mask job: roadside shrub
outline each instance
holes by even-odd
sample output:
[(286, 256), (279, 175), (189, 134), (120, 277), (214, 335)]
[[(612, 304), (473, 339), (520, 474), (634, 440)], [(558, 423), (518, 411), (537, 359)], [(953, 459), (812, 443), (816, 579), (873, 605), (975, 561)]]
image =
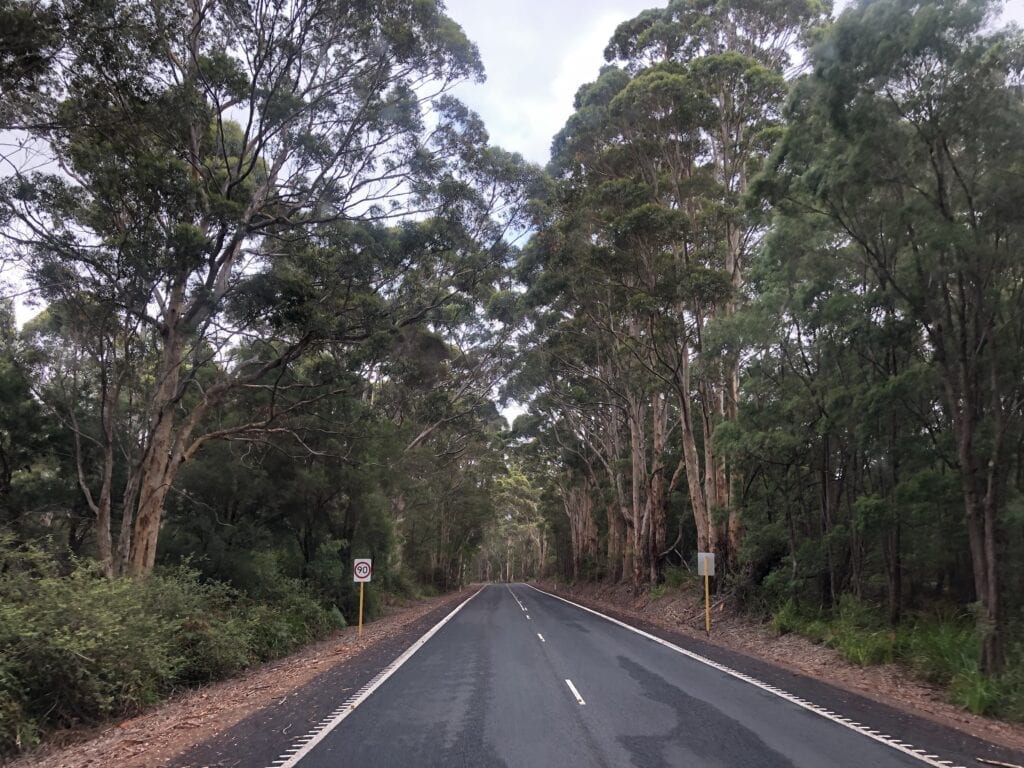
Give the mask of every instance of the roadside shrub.
[[(895, 629), (887, 626), (880, 610), (851, 596), (844, 596), (832, 613), (807, 614), (792, 600), (785, 601), (773, 614), (771, 624), (778, 634), (795, 633), (839, 651), (849, 662), (862, 666), (894, 662), (903, 664), (927, 681), (945, 687), (951, 702), (975, 714), (1001, 717), (1019, 721), (1024, 720), (1024, 643), (1018, 642), (1009, 649), (1005, 672), (997, 676), (984, 676), (978, 668), (979, 642), (971, 615), (964, 613), (932, 613), (909, 617)], [(1019, 636), (1019, 632), (1009, 632), (1010, 636)]]
[(791, 599), (783, 603), (781, 607), (777, 609), (772, 617), (771, 623), (774, 631), (781, 635), (792, 633), (799, 633), (806, 622), (800, 614), (794, 601)]
[(0, 757), (6, 752), (29, 750), (37, 744), (39, 736), (39, 730), (34, 719), (25, 712), (20, 699), (19, 684), (0, 659)]
[(332, 631), (346, 626), (345, 619), (335, 607), (326, 610), (313, 598), (306, 594), (296, 593), (274, 604), (255, 604), (248, 609), (244, 620), (247, 633), (250, 651), (256, 659), (264, 661), (279, 657), (306, 643), (325, 637)]
[(956, 674), (953, 678), (950, 685), (950, 699), (957, 705), (977, 715), (990, 715), (995, 713), (1002, 698), (1002, 687), (998, 679), (982, 676), (975, 665), (973, 669), (964, 670)]
[(773, 618), (775, 613), (787, 604), (794, 602), (794, 596), (798, 593), (794, 585), (791, 571), (787, 568), (778, 568), (769, 572), (760, 583), (753, 585), (750, 580), (741, 578), (737, 580), (738, 593), (746, 610), (754, 614), (768, 618)]
[(840, 629), (830, 635), (828, 641), (829, 645), (842, 653), (847, 660), (859, 666), (868, 666), (893, 662), (895, 658), (894, 633), (890, 632), (876, 631), (850, 630), (844, 631)]
[(319, 602), (306, 592), (297, 590), (275, 604), (275, 608), (286, 622), (295, 647), (323, 637), (339, 626), (331, 620), (331, 613), (323, 608)]
[(220, 617), (191, 616), (180, 622), (176, 633), (177, 649), (180, 654), (181, 666), (175, 682), (184, 685), (197, 685), (233, 676), (248, 667), (256, 659), (250, 647), (251, 640), (249, 628), (243, 618), (233, 615)]
[[(186, 567), (160, 571), (143, 580), (105, 578), (94, 562), (74, 561), (69, 575), (60, 575), (46, 555), (0, 538), (0, 756), (32, 748), (47, 729), (90, 724), (134, 713), (180, 688), (232, 676), (255, 662), (279, 657), (346, 624), (336, 606), (324, 607), (304, 581), (288, 579), (275, 571), (269, 591), (273, 598), (260, 602), (224, 584), (203, 581), (197, 572)], [(266, 559), (256, 569), (269, 569)]]
[(1003, 700), (1000, 705), (1000, 715), (1015, 721), (1024, 721), (1024, 643), (1018, 642), (1011, 651), (1007, 664), (1007, 671), (1004, 676), (1004, 689), (1002, 693)]
[(267, 604), (256, 604), (249, 609), (245, 617), (245, 622), (250, 651), (258, 661), (266, 661), (283, 655), (293, 648), (294, 644), (289, 624), (275, 607)]
[(68, 578), (47, 577), (35, 582), (33, 590), (16, 601), (0, 600), (0, 646), (9, 677), (14, 680), (18, 706), (31, 718), (38, 718), (39, 725), (66, 725), (95, 722), (157, 701), (167, 691), (178, 670), (173, 644), (173, 625), (164, 618), (147, 610), (145, 587), (136, 581), (104, 579), (88, 566), (79, 564)]
[(918, 674), (928, 681), (939, 685), (948, 686), (954, 678), (976, 666), (979, 650), (976, 633), (968, 617), (949, 617), (942, 619), (921, 619), (901, 628), (901, 657)]
[(192, 685), (205, 683), (233, 675), (246, 668), (253, 661), (248, 627), (237, 606), (243, 597), (235, 590), (218, 582), (202, 582), (198, 573), (185, 566), (159, 573), (144, 582), (148, 607), (152, 612), (165, 618), (169, 625), (177, 667), (174, 683), (178, 685)]

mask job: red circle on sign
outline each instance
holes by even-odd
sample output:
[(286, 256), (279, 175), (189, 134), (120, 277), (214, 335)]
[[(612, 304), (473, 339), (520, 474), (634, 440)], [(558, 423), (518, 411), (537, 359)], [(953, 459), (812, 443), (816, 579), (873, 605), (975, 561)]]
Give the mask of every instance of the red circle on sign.
[(359, 578), (365, 578), (370, 575), (371, 569), (370, 565), (365, 562), (357, 562), (354, 566), (354, 573)]

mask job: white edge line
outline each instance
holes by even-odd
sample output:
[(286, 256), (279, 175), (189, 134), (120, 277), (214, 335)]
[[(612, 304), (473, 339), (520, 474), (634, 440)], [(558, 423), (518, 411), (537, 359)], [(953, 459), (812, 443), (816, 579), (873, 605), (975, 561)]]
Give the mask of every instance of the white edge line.
[[(911, 757), (934, 768), (948, 768), (947, 764), (938, 762), (925, 756), (910, 748), (901, 745), (894, 740), (882, 738), (869, 732), (867, 728), (858, 727), (836, 715), (826, 714), (822, 708), (786, 692), (768, 685), (754, 678), (739, 673), (721, 664), (600, 612), (557, 595), (527, 584), (531, 589), (595, 615), (644, 637), (696, 661), (763, 690), (824, 718)], [(569, 687), (573, 687), (571, 681), (565, 680)]]
[[(484, 590), (482, 588), (460, 604), (416, 641), (376, 677), (373, 682), (345, 705), (325, 726), (318, 728), (311, 734), (312, 738), (293, 755), (282, 754), (282, 758), (287, 758), (286, 762), (274, 768), (292, 768), (346, 718), (356, 708), (376, 690), (405, 663), (471, 600)], [(271, 762), (277, 763), (281, 758)]]
[(567, 685), (576, 699), (579, 705), (583, 706), (586, 703), (570, 679), (564, 679)]

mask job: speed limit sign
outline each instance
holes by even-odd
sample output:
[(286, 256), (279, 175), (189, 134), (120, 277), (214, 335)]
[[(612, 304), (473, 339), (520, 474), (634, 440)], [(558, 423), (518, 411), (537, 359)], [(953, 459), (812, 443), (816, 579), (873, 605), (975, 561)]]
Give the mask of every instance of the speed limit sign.
[(354, 559), (353, 570), (354, 582), (358, 583), (371, 581), (372, 573), (372, 558)]

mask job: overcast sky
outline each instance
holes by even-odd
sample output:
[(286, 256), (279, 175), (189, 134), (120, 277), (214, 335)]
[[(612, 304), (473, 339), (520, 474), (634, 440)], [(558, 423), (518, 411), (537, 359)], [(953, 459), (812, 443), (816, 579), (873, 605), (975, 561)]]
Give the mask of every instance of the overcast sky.
[(541, 164), (548, 162), (551, 140), (570, 114), (574, 95), (579, 86), (595, 79), (603, 60), (603, 51), (616, 26), (647, 8), (659, 6), (655, 0), (446, 0), (447, 12), (479, 47), (488, 78), (483, 85), (467, 84), (460, 87), (456, 93), (483, 117), (494, 143)]
[[(488, 78), (483, 85), (468, 84), (460, 86), (456, 94), (483, 116), (494, 143), (542, 165), (549, 159), (550, 142), (571, 112), (573, 96), (580, 85), (594, 80), (603, 62), (603, 51), (616, 26), (647, 8), (666, 5), (656, 0), (445, 0), (449, 15), (463, 27), (470, 39), (478, 44)], [(1008, 0), (1005, 17), (1024, 26), (1024, 0)]]

